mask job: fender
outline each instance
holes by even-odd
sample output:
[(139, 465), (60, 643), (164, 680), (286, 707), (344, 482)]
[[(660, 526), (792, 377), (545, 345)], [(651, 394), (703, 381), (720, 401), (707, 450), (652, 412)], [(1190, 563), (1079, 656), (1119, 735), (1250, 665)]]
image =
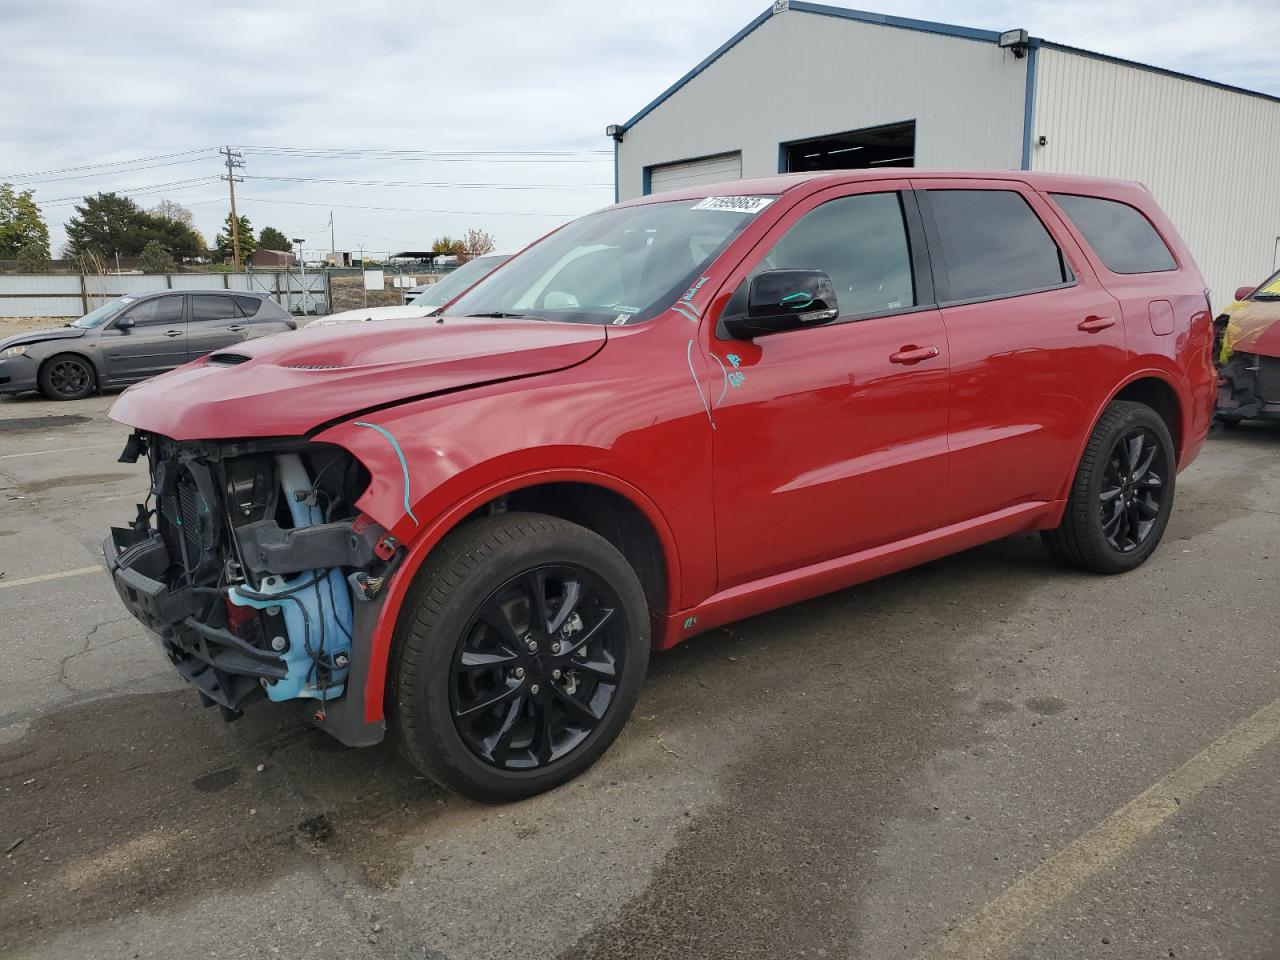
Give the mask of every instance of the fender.
[(658, 535), (666, 561), (668, 598), (678, 598), (681, 579), (679, 557), (675, 539), (665, 518), (655, 503), (636, 487), (610, 474), (586, 468), (546, 468), (518, 474), (488, 485), (459, 500), (425, 524), (415, 538), (407, 544), (407, 554), (387, 587), (386, 598), (370, 637), (369, 670), (364, 693), (365, 720), (371, 724), (383, 719), (384, 695), (392, 639), (401, 608), (418, 571), (434, 547), (469, 514), (495, 498), (521, 489), (546, 483), (563, 482), (589, 483), (606, 488), (626, 498), (648, 518)]
[(1180, 382), (1179, 371), (1173, 362), (1161, 356), (1153, 355), (1142, 359), (1154, 365), (1132, 370), (1113, 389), (1095, 409), (1078, 441), (1074, 467), (1060, 490), (1058, 498), (1059, 508), (1051, 518), (1053, 527), (1060, 522), (1070, 491), (1093, 429), (1104, 412), (1126, 387), (1142, 379), (1159, 379), (1173, 390), (1180, 408), (1182, 445), (1178, 451), (1179, 469), (1190, 460), (1182, 454), (1190, 448), (1193, 429), (1193, 404), (1190, 392), (1185, 382)]

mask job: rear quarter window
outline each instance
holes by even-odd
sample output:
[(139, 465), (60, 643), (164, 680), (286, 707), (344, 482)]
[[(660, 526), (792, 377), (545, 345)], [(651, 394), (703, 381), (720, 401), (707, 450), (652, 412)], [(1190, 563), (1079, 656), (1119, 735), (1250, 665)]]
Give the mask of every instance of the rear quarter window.
[(1168, 247), (1145, 215), (1132, 206), (1118, 201), (1094, 197), (1055, 193), (1050, 196), (1076, 227), (1105, 266), (1115, 274), (1135, 274), (1171, 271), (1177, 268), (1176, 261)]
[(236, 296), (232, 297), (242, 312), (244, 317), (253, 317), (258, 311), (262, 303), (260, 299), (255, 297), (243, 296)]

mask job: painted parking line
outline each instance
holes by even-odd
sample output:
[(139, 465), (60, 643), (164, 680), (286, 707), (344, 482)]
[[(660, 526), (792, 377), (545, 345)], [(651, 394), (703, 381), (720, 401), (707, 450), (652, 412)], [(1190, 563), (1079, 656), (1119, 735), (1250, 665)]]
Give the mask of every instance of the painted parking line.
[(932, 949), (920, 954), (918, 960), (989, 960), (1002, 956), (1006, 948), (1041, 916), (1076, 891), (1089, 878), (1119, 858), (1202, 791), (1222, 779), (1255, 752), (1280, 737), (1280, 699), (1266, 705), (1194, 757), (1102, 821), (1098, 825), (1012, 885), (1007, 890), (958, 927)]
[(16, 587), (92, 573), (101, 573), (106, 569), (101, 565), (95, 565), (58, 572), (38, 575), (10, 580), (6, 579), (0, 579), (0, 589)]
[[(122, 441), (89, 445), (78, 447), (62, 448), (51, 450), (35, 451), (0, 455), (0, 460), (40, 456), (50, 456), (109, 447), (122, 447)], [(3, 421), (0, 421), (0, 429), (3, 425)]]

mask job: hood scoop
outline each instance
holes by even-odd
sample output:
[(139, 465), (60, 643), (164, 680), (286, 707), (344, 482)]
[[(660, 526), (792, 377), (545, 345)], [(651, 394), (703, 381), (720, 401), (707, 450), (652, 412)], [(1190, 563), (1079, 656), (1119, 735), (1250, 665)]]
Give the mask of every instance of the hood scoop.
[(213, 353), (208, 357), (209, 363), (214, 364), (226, 365), (230, 366), (248, 362), (251, 358), (247, 355), (235, 353)]

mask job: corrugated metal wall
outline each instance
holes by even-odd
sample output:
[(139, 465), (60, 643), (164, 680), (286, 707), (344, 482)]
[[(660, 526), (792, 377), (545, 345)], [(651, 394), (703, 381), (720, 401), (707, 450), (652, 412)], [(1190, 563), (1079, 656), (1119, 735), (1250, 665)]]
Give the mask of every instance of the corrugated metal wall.
[[(1215, 309), (1227, 305), (1236, 286), (1259, 282), (1272, 272), (1280, 226), (1280, 103), (1126, 65), (1048, 47), (1038, 52), (1031, 169), (1123, 178), (1144, 182), (1173, 221), (1194, 254), (1210, 288)], [(1039, 136), (1047, 137), (1046, 147), (1034, 145)]]
[(121, 295), (142, 293), (171, 288), (177, 290), (229, 289), (268, 293), (291, 313), (316, 315), (327, 312), (327, 285), (324, 273), (308, 273), (304, 281), (296, 272), (258, 270), (244, 273), (176, 274), (169, 275), (115, 274), (84, 276), (83, 285), (79, 275), (54, 274), (44, 275), (0, 275), (0, 318), (27, 317), (72, 318), (81, 316), (89, 310)]
[(625, 133), (618, 150), (619, 197), (624, 200), (642, 194), (644, 166), (742, 150), (743, 177), (777, 174), (780, 143), (899, 121), (916, 120), (916, 166), (1016, 168), (1020, 165), (1026, 64), (995, 44), (865, 23), (793, 10), (775, 14)]

